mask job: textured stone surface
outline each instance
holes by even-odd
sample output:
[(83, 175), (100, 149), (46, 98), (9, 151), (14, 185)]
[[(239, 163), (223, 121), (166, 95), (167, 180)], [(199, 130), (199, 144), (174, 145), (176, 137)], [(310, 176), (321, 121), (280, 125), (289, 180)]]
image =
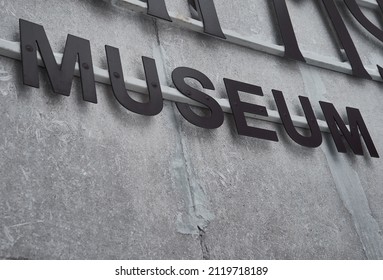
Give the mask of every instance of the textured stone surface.
[[(223, 126), (215, 130), (201, 129), (187, 122), (178, 111), (174, 103), (165, 101), (163, 111), (156, 117), (145, 117), (126, 111), (114, 98), (110, 86), (97, 84), (98, 105), (82, 102), (80, 81), (74, 78), (71, 97), (63, 97), (53, 93), (44, 70), (41, 75), (39, 90), (23, 86), (20, 62), (0, 57), (0, 258), (59, 259), (349, 259), (382, 258), (383, 198), (381, 160), (351, 155), (339, 155), (334, 149), (331, 138), (325, 137), (322, 148), (313, 149), (303, 148), (292, 141), (281, 126), (249, 119), (251, 125), (277, 131), (280, 142), (276, 143), (237, 135), (232, 115), (226, 114)], [(120, 48), (125, 75), (144, 79), (141, 56), (155, 57), (162, 83), (172, 87), (171, 72), (178, 66), (192, 67), (206, 74), (217, 88), (207, 93), (219, 98), (227, 98), (222, 78), (229, 78), (260, 85), (263, 89), (265, 97), (241, 95), (243, 99), (275, 109), (271, 89), (282, 90), (292, 113), (302, 115), (297, 95), (309, 96), (316, 112), (320, 112), (318, 100), (332, 101), (344, 117), (346, 106), (360, 108), (379, 153), (383, 153), (382, 105), (381, 83), (363, 80), (255, 51), (176, 27), (172, 24), (112, 6), (108, 1), (73, 0), (63, 1), (44, 1), (0, 0), (0, 38), (18, 41), (18, 19), (23, 18), (44, 26), (54, 51), (62, 53), (67, 33), (91, 40), (94, 65), (106, 69), (104, 44)], [(268, 42), (281, 43), (270, 1), (244, 1), (215, 0), (217, 10), (223, 28), (258, 37)], [(311, 1), (287, 1), (301, 49), (339, 59), (340, 53), (320, 5)], [(382, 44), (362, 29), (341, 6), (342, 11), (364, 62), (369, 65), (381, 62), (379, 49)], [(166, 0), (169, 10), (184, 16), (191, 16), (185, 0)], [(366, 11), (370, 17), (376, 16), (370, 11)]]

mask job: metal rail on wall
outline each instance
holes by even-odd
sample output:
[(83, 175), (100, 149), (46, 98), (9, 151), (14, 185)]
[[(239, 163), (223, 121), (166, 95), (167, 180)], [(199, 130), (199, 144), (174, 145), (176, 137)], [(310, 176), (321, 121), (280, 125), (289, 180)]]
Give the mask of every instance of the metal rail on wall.
[[(249, 36), (245, 36), (231, 30), (223, 29), (222, 30), (227, 39), (215, 38), (240, 46), (280, 57), (284, 57), (284, 46), (267, 42), (253, 35)], [(315, 54), (309, 51), (301, 50), (302, 54), (305, 59), (307, 64), (312, 66), (347, 74), (352, 76), (352, 69), (350, 63), (346, 61), (345, 62), (339, 61), (332, 57)], [(169, 15), (172, 20), (172, 24), (178, 27), (205, 34), (204, 31), (202, 22), (186, 16), (177, 14), (173, 12), (169, 11)], [(122, 2), (125, 8), (132, 11), (145, 14), (147, 13), (147, 4), (139, 0), (116, 0), (115, 3)], [(375, 66), (366, 67), (366, 69), (373, 80), (383, 82), (378, 70)], [(360, 5), (367, 8), (378, 8), (379, 6), (375, 0), (356, 0)]]

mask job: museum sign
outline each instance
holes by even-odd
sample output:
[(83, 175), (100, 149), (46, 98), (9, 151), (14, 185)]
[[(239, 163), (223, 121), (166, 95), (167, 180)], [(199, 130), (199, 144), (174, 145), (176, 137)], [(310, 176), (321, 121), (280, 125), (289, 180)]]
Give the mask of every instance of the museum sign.
[[(38, 52), (39, 52), (54, 92), (69, 97), (76, 64), (78, 60), (83, 99), (88, 102), (97, 103), (93, 66), (92, 62), (90, 42), (85, 39), (68, 34), (61, 65), (57, 63), (44, 29), (41, 25), (20, 19), (20, 43), (23, 81), (25, 85), (39, 88)], [(122, 106), (131, 111), (142, 115), (153, 116), (159, 114), (163, 107), (163, 97), (155, 60), (148, 57), (141, 57), (145, 73), (149, 102), (139, 102), (133, 99), (126, 90), (122, 68), (123, 67), (118, 48), (106, 45), (105, 49), (110, 82), (115, 97)], [(196, 126), (208, 129), (217, 129), (224, 123), (224, 113), (218, 102), (211, 96), (187, 84), (185, 79), (190, 78), (199, 82), (204, 89), (214, 90), (215, 86), (207, 76), (198, 70), (186, 67), (178, 67), (172, 71), (171, 75), (174, 85), (182, 95), (195, 101), (208, 110), (209, 114), (202, 116), (194, 112), (189, 104), (176, 102), (178, 110), (185, 119)], [(331, 102), (319, 102), (320, 106), (338, 151), (342, 153), (348, 152), (343, 137), (353, 152), (358, 155), (363, 155), (362, 138), (371, 157), (379, 157), (378, 153), (359, 109), (347, 107), (348, 127)], [(241, 101), (239, 96), (239, 92), (263, 96), (262, 87), (230, 79), (223, 78), (238, 134), (273, 141), (279, 141), (275, 131), (263, 129), (248, 125), (245, 115), (249, 114), (264, 116), (268, 115), (266, 107)], [(298, 131), (294, 125), (283, 94), (281, 90), (273, 90), (272, 94), (284, 128), (293, 141), (303, 146), (313, 148), (320, 146), (322, 142), (322, 134), (309, 99), (303, 96), (298, 96), (310, 131), (309, 135), (304, 135)], [(359, 78), (371, 78), (369, 74), (365, 69), (349, 33), (333, 0), (322, 0), (331, 21), (348, 58), (354, 75)], [(285, 48), (285, 57), (296, 60), (306, 62), (299, 48), (286, 4), (284, 0), (273, 0), (280, 31), (282, 35)], [(198, 13), (203, 24), (205, 33), (225, 40), (225, 35), (222, 31), (213, 1), (209, 0), (188, 0)], [(358, 21), (372, 34), (383, 42), (383, 32), (364, 16), (355, 0), (343, 0)], [(164, 0), (148, 0), (147, 14), (166, 20), (171, 21)], [(377, 65), (380, 75), (383, 75), (383, 69)], [(383, 8), (383, 0), (377, 0), (378, 4)]]

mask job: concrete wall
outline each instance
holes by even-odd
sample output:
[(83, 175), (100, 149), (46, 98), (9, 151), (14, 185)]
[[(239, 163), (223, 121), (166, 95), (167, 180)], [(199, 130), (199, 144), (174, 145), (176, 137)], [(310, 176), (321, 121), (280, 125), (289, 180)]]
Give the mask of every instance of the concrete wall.
[[(232, 115), (226, 114), (223, 126), (215, 130), (206, 130), (192, 125), (181, 116), (173, 102), (165, 101), (162, 113), (154, 117), (144, 117), (128, 111), (120, 105), (114, 97), (110, 86), (97, 84), (98, 105), (82, 102), (80, 80), (74, 79), (71, 97), (64, 97), (53, 93), (45, 71), (41, 71), (40, 90), (23, 85), (20, 62), (0, 56), (0, 258), (57, 259), (364, 259), (383, 259), (383, 253), (383, 166), (380, 159), (338, 153), (330, 136), (326, 135), (322, 147), (315, 149), (304, 148), (293, 142), (280, 125), (251, 120), (251, 124), (277, 131), (280, 142), (276, 143), (238, 135)], [(302, 115), (298, 95), (308, 96), (321, 119), (319, 100), (333, 102), (344, 117), (346, 106), (360, 108), (379, 153), (383, 154), (382, 83), (363, 80), (244, 48), (200, 34), (177, 28), (173, 24), (113, 6), (107, 1), (75, 0), (5, 0), (0, 2), (1, 25), (0, 38), (19, 42), (18, 19), (22, 18), (44, 26), (54, 51), (62, 53), (68, 33), (91, 40), (94, 65), (107, 69), (104, 44), (120, 48), (125, 75), (144, 79), (141, 56), (156, 58), (162, 84), (172, 86), (171, 71), (178, 66), (188, 66), (203, 72), (213, 81), (217, 91), (208, 93), (216, 97), (227, 98), (222, 78), (230, 78), (261, 86), (266, 97), (254, 97), (252, 101), (276, 110), (270, 89), (281, 89), (293, 114)], [(215, 0), (216, 7), (223, 28), (260, 37), (267, 42), (281, 42), (272, 7), (268, 0)], [(301, 49), (341, 59), (339, 49), (319, 1), (287, 1)], [(369, 66), (383, 61), (380, 50), (383, 44), (368, 34), (343, 7), (343, 13), (364, 63)], [(186, 0), (166, 0), (169, 10), (185, 16), (191, 16)], [(378, 14), (365, 10), (373, 20), (379, 20)]]

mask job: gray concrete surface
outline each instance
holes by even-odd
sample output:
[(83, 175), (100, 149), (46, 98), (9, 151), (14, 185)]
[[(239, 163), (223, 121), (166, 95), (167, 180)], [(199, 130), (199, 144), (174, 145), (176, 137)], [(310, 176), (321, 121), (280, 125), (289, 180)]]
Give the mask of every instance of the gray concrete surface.
[[(125, 110), (114, 98), (110, 86), (97, 84), (98, 104), (83, 103), (79, 80), (75, 78), (70, 98), (53, 94), (46, 73), (42, 70), (40, 90), (22, 85), (21, 63), (7, 58), (0, 57), (0, 245), (0, 258), (55, 259), (383, 259), (383, 253), (383, 176), (381, 159), (337, 154), (331, 138), (325, 137), (322, 147), (315, 149), (301, 147), (292, 141), (281, 126), (252, 120), (251, 124), (277, 131), (280, 141), (275, 143), (237, 135), (232, 115), (225, 115), (225, 123), (217, 130), (207, 130), (193, 126), (182, 117), (173, 103), (166, 101), (160, 116), (144, 117)], [(229, 78), (259, 85), (264, 91), (265, 97), (250, 97), (251, 101), (276, 110), (270, 89), (283, 90), (290, 109), (294, 114), (302, 115), (297, 95), (308, 96), (321, 119), (319, 100), (333, 102), (344, 117), (346, 106), (360, 108), (379, 153), (383, 154), (382, 83), (358, 79), (225, 43), (214, 38), (180, 29), (169, 23), (114, 7), (105, 1), (76, 0), (58, 1), (43, 1), (5, 0), (0, 2), (1, 25), (0, 38), (18, 41), (18, 19), (23, 18), (43, 25), (54, 50), (62, 53), (67, 33), (90, 39), (94, 64), (106, 69), (104, 44), (120, 48), (125, 74), (144, 79), (141, 56), (155, 57), (163, 84), (172, 85), (171, 71), (178, 66), (188, 66), (204, 72), (213, 82), (217, 90), (209, 93), (216, 97), (227, 98), (222, 79)], [(245, 34), (251, 33), (270, 42), (281, 42), (269, 1), (244, 1), (215, 0), (222, 27)], [(287, 1), (302, 49), (340, 59), (340, 52), (319, 4), (314, 1)], [(364, 63), (370, 65), (382, 61), (379, 49), (382, 43), (365, 32), (345, 10), (341, 8)], [(166, 0), (169, 10), (189, 17), (186, 1)], [(371, 18), (376, 15), (366, 11)]]

